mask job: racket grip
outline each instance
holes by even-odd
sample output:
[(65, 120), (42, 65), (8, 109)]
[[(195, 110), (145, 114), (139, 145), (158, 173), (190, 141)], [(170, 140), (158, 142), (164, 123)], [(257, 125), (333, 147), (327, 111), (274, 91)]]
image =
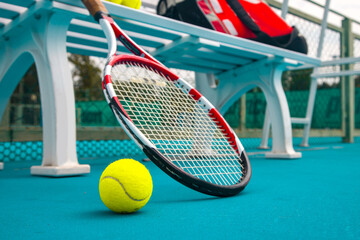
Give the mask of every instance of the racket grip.
[(95, 17), (95, 15), (97, 12), (101, 12), (108, 13), (108, 12), (106, 8), (100, 0), (82, 0), (82, 1), (85, 6), (89, 11), (92, 16)]

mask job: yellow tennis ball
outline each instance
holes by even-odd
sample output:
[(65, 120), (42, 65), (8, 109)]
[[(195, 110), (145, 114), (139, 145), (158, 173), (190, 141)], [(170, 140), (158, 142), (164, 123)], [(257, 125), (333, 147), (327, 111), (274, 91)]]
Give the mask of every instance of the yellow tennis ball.
[(151, 175), (145, 166), (139, 162), (132, 159), (121, 159), (112, 163), (105, 169), (100, 178), (99, 185), (99, 191), (102, 202), (111, 210), (118, 213), (129, 213), (137, 211), (144, 206), (149, 200), (152, 194), (153, 186)]
[(122, 5), (132, 8), (137, 9), (139, 9), (141, 5), (141, 0), (122, 0), (121, 6)]
[(118, 4), (122, 4), (122, 0), (107, 0), (107, 1)]
[(137, 9), (139, 9), (141, 5), (141, 0), (107, 0), (107, 1), (122, 5), (132, 8)]

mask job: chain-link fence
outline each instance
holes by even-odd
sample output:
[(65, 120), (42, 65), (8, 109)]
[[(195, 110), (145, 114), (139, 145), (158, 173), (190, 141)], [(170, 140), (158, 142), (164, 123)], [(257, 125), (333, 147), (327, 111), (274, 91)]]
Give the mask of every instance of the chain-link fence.
[[(360, 130), (360, 76), (357, 76), (355, 79), (355, 130), (356, 128), (359, 132)], [(354, 57), (360, 57), (360, 36), (356, 36), (358, 37), (354, 39)], [(353, 67), (354, 67), (354, 70), (360, 70), (360, 63), (356, 63)], [(360, 24), (358, 24), (358, 27), (360, 27)]]
[[(74, 75), (75, 100), (77, 131), (77, 146), (78, 156), (89, 158), (93, 157), (126, 156), (139, 153), (138, 149), (133, 142), (128, 139), (120, 127), (103, 97), (100, 85), (101, 69), (94, 85), (82, 86), (78, 77)], [(0, 126), (0, 161), (33, 160), (40, 160), (42, 153), (42, 123), (39, 87), (37, 82), (36, 69), (32, 67), (16, 89), (3, 116)], [(312, 124), (310, 144), (325, 142), (323, 136), (327, 137), (327, 141), (341, 141), (342, 134), (342, 110), (340, 78), (318, 79), (318, 87)], [(259, 146), (265, 114), (266, 102), (264, 94), (257, 88), (249, 92), (236, 102), (228, 110), (225, 117), (238, 134), (246, 149), (251, 151)], [(282, 81), (289, 105), (291, 117), (305, 117), (309, 93), (310, 77), (313, 69), (305, 69), (284, 72)], [(296, 25), (299, 30), (306, 38), (309, 46), (309, 56), (317, 56), (321, 25), (321, 18), (316, 21), (312, 18), (307, 18), (307, 14), (301, 15), (299, 11), (294, 12), (290, 9), (286, 19), (290, 25)], [(338, 59), (342, 55), (341, 48), (343, 47), (341, 42), (343, 31), (340, 25), (329, 25), (325, 33), (325, 37), (321, 59), (326, 60)], [(360, 78), (355, 76), (355, 127), (360, 130)], [(195, 86), (195, 72), (173, 69), (179, 76), (188, 81), (191, 85)], [(353, 57), (360, 57), (360, 35), (354, 34)], [(90, 59), (100, 70), (105, 63), (105, 59), (91, 57)], [(301, 137), (303, 125), (294, 124), (294, 137)], [(322, 68), (317, 71), (325, 72), (338, 71), (340, 66)], [(352, 65), (354, 69), (360, 69), (360, 63)], [(99, 149), (100, 145), (110, 147), (107, 149)], [(329, 140), (328, 136), (338, 136), (333, 140)], [(273, 6), (277, 13), (281, 11)], [(103, 141), (107, 141), (105, 145)]]

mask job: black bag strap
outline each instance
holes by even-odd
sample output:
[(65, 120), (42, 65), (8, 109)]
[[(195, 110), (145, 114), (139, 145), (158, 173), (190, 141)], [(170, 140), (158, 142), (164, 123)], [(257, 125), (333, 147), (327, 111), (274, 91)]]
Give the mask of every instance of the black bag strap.
[(260, 28), (253, 20), (238, 0), (225, 0), (232, 9), (240, 20), (256, 35), (258, 36), (260, 33), (260, 35), (263, 33)]
[(260, 28), (250, 16), (238, 0), (226, 0), (228, 4), (232, 9), (245, 26), (246, 26), (258, 37), (255, 40), (268, 44), (281, 47), (285, 47), (289, 44), (290, 44), (294, 37), (296, 37), (298, 33), (297, 29), (291, 33), (287, 40), (280, 42), (278, 41), (274, 38), (270, 37), (267, 33), (263, 32)]
[(183, 21), (183, 19), (181, 17), (181, 16), (177, 10), (176, 5), (176, 0), (160, 0), (157, 5), (157, 14), (174, 19)]

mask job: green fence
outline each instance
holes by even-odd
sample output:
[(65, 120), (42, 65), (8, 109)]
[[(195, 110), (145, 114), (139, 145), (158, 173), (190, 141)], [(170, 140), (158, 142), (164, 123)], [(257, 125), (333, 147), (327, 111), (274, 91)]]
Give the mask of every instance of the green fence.
[[(313, 116), (312, 127), (314, 129), (341, 129), (342, 124), (341, 111), (341, 94), (338, 88), (334, 88), (332, 89), (319, 89), (317, 92)], [(95, 126), (99, 127), (114, 126), (119, 126), (109, 107), (105, 100), (103, 101), (97, 101), (77, 102), (76, 105), (78, 119), (77, 121), (80, 126)], [(262, 92), (251, 92), (246, 95), (246, 129), (260, 129), (262, 128), (265, 115), (266, 101)], [(309, 91), (303, 90), (301, 91), (288, 91), (285, 93), (288, 101), (290, 112), (292, 117), (305, 117), (307, 102)], [(226, 119), (233, 128), (238, 128), (240, 124), (241, 113), (240, 109), (240, 101), (237, 101), (228, 111), (225, 115)], [(360, 88), (356, 88), (356, 107), (355, 111), (356, 121), (355, 123), (356, 127), (360, 127)], [(303, 126), (294, 125), (294, 128), (299, 128)]]
[[(312, 129), (341, 129), (342, 125), (341, 110), (341, 94), (339, 89), (336, 88), (332, 89), (319, 89), (317, 92), (312, 122)], [(262, 128), (265, 115), (266, 103), (265, 96), (260, 92), (246, 94), (246, 129), (258, 129)], [(290, 113), (292, 117), (305, 117), (306, 110), (309, 91), (301, 90), (303, 91), (288, 91), (285, 93), (288, 100)], [(240, 126), (240, 102), (236, 102), (228, 111), (225, 115), (225, 117), (233, 128), (236, 128)], [(360, 88), (356, 88), (356, 93), (355, 126), (360, 127)], [(301, 128), (304, 126), (294, 124), (294, 128)]]
[[(339, 88), (332, 88), (328, 89), (319, 89), (317, 92), (314, 111), (313, 115), (312, 128), (317, 129), (340, 129), (342, 125), (341, 112), (341, 93)], [(80, 127), (103, 127), (118, 126), (117, 122), (105, 100), (97, 100), (95, 101), (79, 101), (75, 104), (77, 124)], [(8, 116), (3, 116), (9, 118), (8, 122), (12, 126), (41, 126), (41, 113), (40, 104), (12, 104), (10, 108), (10, 112)], [(265, 97), (262, 92), (250, 92), (246, 94), (246, 128), (251, 129), (260, 129), (262, 128), (265, 115), (266, 103)], [(285, 91), (288, 101), (290, 113), (292, 117), (305, 117), (307, 102), (309, 91), (305, 90), (300, 90), (296, 91)], [(241, 110), (240, 101), (236, 101), (229, 109), (225, 115), (226, 119), (233, 128), (240, 127)], [(355, 89), (355, 127), (360, 129), (360, 87)]]
[(110, 108), (105, 100), (101, 100), (96, 101), (86, 101), (76, 102), (76, 107), (75, 105), (77, 117), (77, 124), (80, 126), (88, 127), (89, 126), (116, 126), (118, 125), (117, 121), (112, 112)]
[(356, 88), (355, 91), (355, 127), (356, 129), (360, 129), (360, 88)]

